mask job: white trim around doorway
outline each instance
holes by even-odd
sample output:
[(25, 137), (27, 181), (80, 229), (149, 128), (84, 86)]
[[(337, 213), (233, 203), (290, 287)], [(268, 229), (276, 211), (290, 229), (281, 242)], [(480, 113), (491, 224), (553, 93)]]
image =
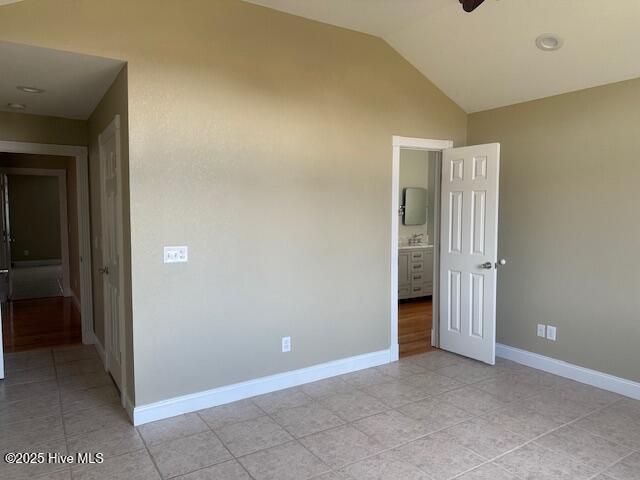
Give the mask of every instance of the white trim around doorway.
[[(398, 251), (399, 243), (398, 239), (399, 219), (398, 210), (400, 190), (399, 186), (400, 174), (400, 150), (409, 149), (441, 152), (442, 150), (453, 147), (453, 140), (436, 140), (397, 136), (392, 136), (393, 151), (392, 160), (392, 187), (391, 210), (391, 309), (390, 320), (391, 324), (390, 361), (397, 361), (399, 357), (398, 330)], [(433, 318), (432, 345), (437, 347), (439, 320), (438, 309), (438, 282), (434, 280), (433, 291)], [(434, 279), (438, 277), (439, 255), (439, 231), (438, 212), (434, 224)], [(439, 208), (440, 165), (436, 172), (436, 186), (434, 211)]]
[(66, 156), (75, 157), (75, 166), (78, 213), (76, 219), (69, 219), (78, 223), (79, 247), (81, 314), (82, 330), (82, 341), (85, 345), (94, 343), (93, 320), (93, 309), (91, 263), (91, 248), (89, 192), (88, 155), (87, 147), (83, 146), (60, 145), (7, 141), (0, 141), (0, 152), (45, 155)]

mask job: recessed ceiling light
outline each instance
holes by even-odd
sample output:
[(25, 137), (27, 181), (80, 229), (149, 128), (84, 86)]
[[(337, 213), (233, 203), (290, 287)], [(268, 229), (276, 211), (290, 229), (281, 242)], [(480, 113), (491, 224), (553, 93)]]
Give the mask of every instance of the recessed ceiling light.
[(42, 89), (34, 87), (22, 86), (17, 86), (16, 88), (21, 91), (27, 93), (42, 93), (45, 91)]
[(16, 110), (24, 110), (26, 109), (26, 105), (18, 103), (8, 103), (7, 106), (8, 108)]
[(559, 49), (563, 46), (564, 42), (558, 35), (545, 33), (537, 37), (535, 42), (537, 47), (541, 50), (546, 51), (554, 51)]

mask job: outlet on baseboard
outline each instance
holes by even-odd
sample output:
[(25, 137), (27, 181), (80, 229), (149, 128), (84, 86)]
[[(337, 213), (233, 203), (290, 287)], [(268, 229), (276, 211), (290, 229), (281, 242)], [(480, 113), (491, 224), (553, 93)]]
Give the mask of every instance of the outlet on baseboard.
[(547, 339), (552, 341), (556, 341), (556, 327), (554, 326), (547, 326), (547, 330), (546, 337)]
[(542, 324), (538, 324), (537, 327), (537, 336), (540, 337), (545, 338), (546, 334), (546, 325)]
[(283, 353), (290, 352), (291, 350), (291, 337), (287, 336), (288, 337), (282, 337), (282, 351)]

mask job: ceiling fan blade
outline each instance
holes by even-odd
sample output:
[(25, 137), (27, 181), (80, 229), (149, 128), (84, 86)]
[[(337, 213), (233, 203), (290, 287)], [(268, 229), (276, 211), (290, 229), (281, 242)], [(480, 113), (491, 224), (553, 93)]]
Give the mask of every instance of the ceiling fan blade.
[(459, 0), (462, 5), (465, 12), (471, 12), (476, 9), (479, 5), (483, 3), (484, 0)]

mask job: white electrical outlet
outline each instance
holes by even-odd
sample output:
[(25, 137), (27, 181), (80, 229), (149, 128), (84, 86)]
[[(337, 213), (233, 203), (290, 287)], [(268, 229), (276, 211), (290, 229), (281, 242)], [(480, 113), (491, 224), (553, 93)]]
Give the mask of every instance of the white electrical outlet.
[(552, 341), (556, 341), (556, 327), (554, 326), (548, 326), (547, 328), (547, 332), (546, 337), (547, 339)]
[(164, 263), (179, 263), (188, 261), (188, 246), (164, 246)]
[(537, 336), (540, 337), (544, 338), (546, 335), (546, 326), (543, 324), (538, 324), (537, 327)]
[(291, 337), (282, 337), (282, 351), (283, 353), (290, 352), (291, 350)]

